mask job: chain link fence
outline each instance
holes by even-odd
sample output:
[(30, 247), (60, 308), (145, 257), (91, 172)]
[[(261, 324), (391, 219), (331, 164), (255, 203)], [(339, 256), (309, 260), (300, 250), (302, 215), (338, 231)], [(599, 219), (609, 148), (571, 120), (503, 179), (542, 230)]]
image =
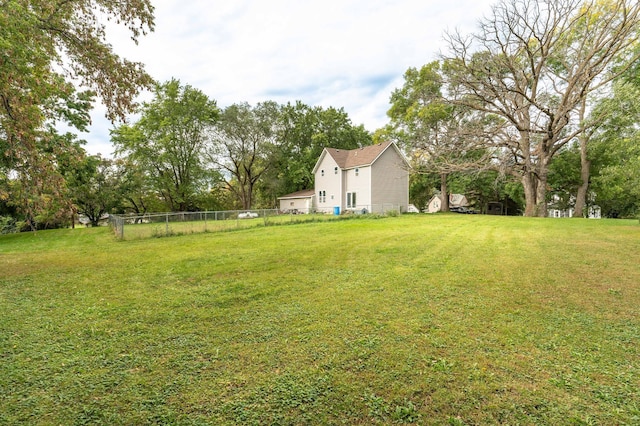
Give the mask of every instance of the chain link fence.
[[(302, 209), (293, 209), (285, 211), (273, 209), (219, 211), (186, 212), (170, 213), (151, 213), (140, 215), (109, 215), (109, 225), (118, 239), (129, 240), (208, 232), (218, 232), (264, 226), (295, 223), (333, 220), (355, 215), (370, 214), (372, 206), (365, 206), (343, 211), (322, 212), (308, 211)], [(400, 211), (400, 206), (386, 205), (379, 210), (388, 215), (394, 215)]]

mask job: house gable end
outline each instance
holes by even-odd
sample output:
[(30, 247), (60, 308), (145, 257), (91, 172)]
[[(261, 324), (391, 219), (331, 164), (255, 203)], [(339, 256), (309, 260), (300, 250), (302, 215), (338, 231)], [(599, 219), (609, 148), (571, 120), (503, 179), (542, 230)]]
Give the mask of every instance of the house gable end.
[(324, 158), (327, 154), (327, 149), (325, 148), (320, 155), (311, 173), (315, 175), (322, 162)]

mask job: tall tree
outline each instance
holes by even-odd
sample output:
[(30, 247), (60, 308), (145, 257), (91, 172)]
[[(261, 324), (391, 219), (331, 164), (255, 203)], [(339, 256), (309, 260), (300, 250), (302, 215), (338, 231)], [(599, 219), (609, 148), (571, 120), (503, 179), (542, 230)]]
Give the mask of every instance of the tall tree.
[(410, 68), (404, 73), (404, 86), (391, 94), (391, 107), (387, 113), (391, 120), (391, 133), (395, 135), (409, 154), (414, 173), (437, 173), (440, 177), (440, 193), (443, 211), (449, 211), (449, 194), (447, 183), (449, 175), (456, 172), (484, 169), (489, 166), (492, 152), (482, 130), (483, 119), (480, 114), (465, 107), (454, 105), (445, 96), (445, 80), (439, 61), (434, 61), (418, 69)]
[(118, 189), (118, 176), (112, 160), (97, 156), (87, 156), (76, 166), (66, 171), (65, 179), (78, 213), (85, 215), (92, 226), (98, 226), (103, 216), (118, 207), (121, 198)]
[[(126, 26), (135, 42), (142, 35), (153, 30), (153, 9), (150, 0), (132, 0), (124, 2), (112, 0), (8, 0), (0, 2), (0, 131), (0, 172), (9, 173), (18, 180), (23, 191), (23, 209), (31, 216), (38, 207), (34, 201), (47, 191), (58, 197), (62, 195), (57, 190), (64, 187), (60, 175), (56, 169), (56, 157), (46, 150), (56, 137), (55, 122), (62, 121), (82, 131), (89, 121), (88, 109), (96, 93), (107, 107), (107, 114), (110, 119), (124, 118), (133, 108), (133, 99), (142, 88), (149, 87), (152, 80), (144, 71), (141, 64), (127, 61), (116, 55), (106, 38), (105, 19)], [(75, 83), (90, 90), (76, 93)]]
[(596, 161), (596, 168), (592, 181), (594, 191), (597, 195), (597, 204), (601, 206), (605, 215), (612, 216), (632, 216), (640, 214), (640, 86), (639, 81), (632, 79), (625, 79), (616, 83), (613, 96), (603, 101), (596, 109), (602, 108), (609, 112), (598, 133), (594, 136), (593, 157)]
[(142, 215), (148, 212), (159, 211), (162, 209), (162, 203), (144, 168), (133, 160), (128, 158), (116, 158), (113, 164), (117, 179), (117, 191), (121, 200), (120, 205), (121, 211), (138, 215)]
[(619, 60), (621, 52), (627, 52), (637, 41), (637, 29), (640, 22), (640, 5), (637, 1), (619, 0), (606, 2), (610, 7), (599, 8), (596, 1), (562, 0), (502, 0), (493, 7), (492, 14), (481, 22), (479, 31), (467, 37), (457, 34), (449, 34), (449, 52), (446, 58), (450, 67), (450, 86), (458, 104), (496, 115), (502, 118), (506, 124), (501, 137), (504, 151), (510, 153), (514, 164), (512, 171), (521, 178), (526, 198), (525, 216), (545, 216), (548, 167), (553, 156), (583, 130), (578, 125), (572, 133), (569, 126), (575, 119), (575, 111), (586, 96), (609, 84), (615, 77), (634, 64), (638, 54), (627, 56), (623, 65)]
[(314, 180), (312, 170), (322, 151), (326, 146), (341, 149), (353, 149), (372, 144), (371, 136), (362, 125), (353, 125), (348, 115), (343, 109), (315, 107), (308, 106), (299, 101), (294, 104), (289, 103), (281, 106), (277, 126), (276, 142), (277, 148), (269, 160), (271, 167), (266, 171), (259, 188), (259, 192), (265, 203), (271, 206), (275, 203), (278, 196), (301, 190), (313, 188)]
[(188, 85), (182, 86), (178, 80), (172, 80), (156, 86), (154, 99), (143, 105), (140, 119), (132, 125), (122, 125), (112, 131), (112, 140), (119, 156), (123, 156), (145, 170), (155, 189), (165, 201), (167, 208), (172, 211), (184, 211), (197, 208), (195, 201), (198, 192), (205, 190), (210, 183), (211, 171), (207, 167), (204, 156), (212, 127), (216, 122), (219, 114), (215, 101), (209, 99), (203, 92)]
[(227, 190), (234, 194), (240, 208), (249, 209), (253, 207), (256, 185), (263, 175), (271, 166), (269, 159), (276, 147), (277, 126), (280, 106), (273, 102), (264, 102), (252, 107), (248, 103), (234, 104), (224, 109), (219, 122), (214, 129), (208, 151), (208, 157), (211, 163), (222, 170), (226, 183)]

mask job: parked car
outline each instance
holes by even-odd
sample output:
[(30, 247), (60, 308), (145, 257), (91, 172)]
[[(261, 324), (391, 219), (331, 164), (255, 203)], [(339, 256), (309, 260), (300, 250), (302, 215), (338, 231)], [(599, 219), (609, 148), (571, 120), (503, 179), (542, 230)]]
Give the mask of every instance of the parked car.
[(466, 207), (451, 207), (450, 210), (452, 212), (464, 214), (476, 214), (477, 212)]
[(238, 218), (243, 219), (248, 219), (257, 218), (259, 215), (257, 213), (253, 212), (244, 212), (239, 214), (238, 213)]

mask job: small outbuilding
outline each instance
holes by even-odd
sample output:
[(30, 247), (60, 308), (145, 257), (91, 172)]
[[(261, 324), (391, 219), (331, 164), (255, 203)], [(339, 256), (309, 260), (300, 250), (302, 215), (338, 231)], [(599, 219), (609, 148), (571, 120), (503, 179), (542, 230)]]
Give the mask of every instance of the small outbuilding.
[(279, 197), (278, 196), (279, 204), (279, 208), (281, 212), (290, 213), (311, 213), (314, 209), (314, 199), (315, 191), (311, 189), (309, 190), (305, 190), (299, 191)]

